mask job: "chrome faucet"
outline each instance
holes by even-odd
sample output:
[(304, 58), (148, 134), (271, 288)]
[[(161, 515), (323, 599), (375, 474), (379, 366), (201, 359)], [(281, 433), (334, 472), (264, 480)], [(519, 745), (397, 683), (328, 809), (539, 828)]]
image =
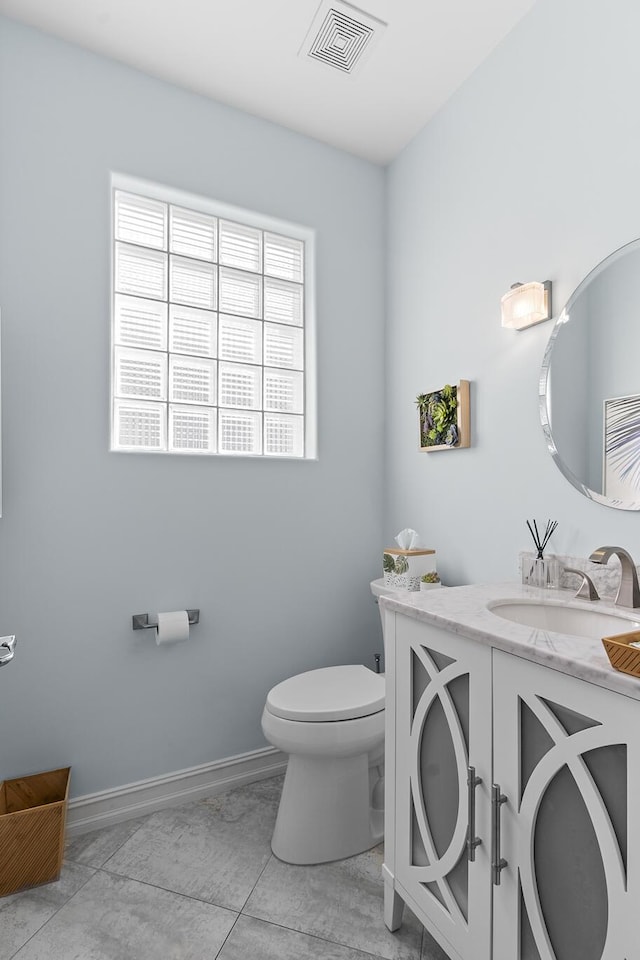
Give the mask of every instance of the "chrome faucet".
[(568, 573), (578, 575), (581, 579), (581, 584), (579, 589), (575, 595), (576, 598), (586, 599), (590, 601), (596, 601), (600, 599), (596, 588), (592, 580), (587, 573), (579, 569), (568, 567), (564, 567), (561, 573)]
[(589, 557), (590, 561), (601, 564), (606, 564), (612, 554), (616, 554), (619, 558), (621, 565), (621, 579), (614, 604), (630, 608), (640, 608), (640, 588), (635, 564), (629, 553), (624, 548), (613, 546), (604, 546), (594, 551)]

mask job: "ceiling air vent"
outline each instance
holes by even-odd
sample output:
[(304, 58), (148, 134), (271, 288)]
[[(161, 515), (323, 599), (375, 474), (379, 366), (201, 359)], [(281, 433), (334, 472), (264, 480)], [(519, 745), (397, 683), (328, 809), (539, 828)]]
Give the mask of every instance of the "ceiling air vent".
[(348, 3), (323, 0), (318, 10), (299, 53), (323, 63), (344, 73), (352, 75), (363, 62), (365, 53), (369, 54), (375, 42), (386, 26), (384, 22)]

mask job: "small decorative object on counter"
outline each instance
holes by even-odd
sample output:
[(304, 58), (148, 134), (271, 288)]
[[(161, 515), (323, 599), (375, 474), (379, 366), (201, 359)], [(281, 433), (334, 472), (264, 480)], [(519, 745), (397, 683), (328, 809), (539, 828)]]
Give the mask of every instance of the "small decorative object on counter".
[(420, 588), (420, 578), (425, 574), (436, 570), (436, 559), (435, 550), (422, 548), (420, 544), (420, 537), (414, 529), (406, 528), (399, 533), (395, 538), (398, 548), (386, 548), (383, 554), (383, 569), (385, 585), (417, 592)]
[(523, 559), (522, 576), (522, 584), (543, 588), (557, 588), (559, 583), (560, 569), (556, 556), (544, 557), (544, 550), (558, 525), (557, 521), (548, 520), (544, 534), (540, 534), (535, 518), (531, 523), (528, 519), (526, 522), (536, 547), (537, 555), (534, 559)]
[(633, 676), (640, 678), (640, 631), (633, 631), (625, 633), (602, 638), (602, 642), (610, 662), (615, 669)]
[(416, 399), (419, 413), (420, 441), (421, 451), (449, 450), (470, 447), (469, 381), (461, 380), (457, 386), (447, 384), (439, 390), (419, 395)]
[(438, 573), (434, 571), (430, 571), (421, 577), (420, 586), (420, 591), (425, 591), (441, 587), (441, 582)]

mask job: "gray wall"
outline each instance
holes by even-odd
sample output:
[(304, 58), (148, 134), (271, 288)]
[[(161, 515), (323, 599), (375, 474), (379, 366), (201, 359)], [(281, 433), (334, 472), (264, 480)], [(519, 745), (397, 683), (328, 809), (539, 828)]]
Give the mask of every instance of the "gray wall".
[[(266, 692), (277, 681), (299, 671), (333, 663), (372, 661), (380, 646), (379, 619), (367, 582), (379, 575), (382, 538), (383, 440), (384, 170), (326, 146), (173, 87), (0, 18), (0, 268), (1, 272), (4, 514), (0, 523), (0, 628), (20, 637), (15, 662), (0, 675), (0, 779), (71, 763), (73, 795), (92, 792), (264, 747), (260, 718)], [(312, 227), (317, 231), (319, 459), (312, 463), (109, 453), (109, 174), (113, 169)], [(199, 606), (202, 620), (187, 645), (157, 649), (150, 634), (131, 632), (131, 614)]]
[[(561, 522), (552, 542), (556, 552), (584, 555), (603, 543), (622, 543), (640, 558), (640, 516), (589, 502), (565, 480), (546, 450), (538, 414), (538, 378), (551, 323), (517, 333), (500, 328), (499, 300), (513, 281), (554, 280), (556, 315), (583, 277), (605, 256), (640, 234), (640, 114), (638, 110), (640, 7), (634, 0), (541, 0), (392, 165), (389, 172), (389, 322), (387, 330), (387, 480), (386, 539), (405, 524), (417, 528), (438, 552), (438, 566), (446, 581), (457, 583), (513, 578), (518, 550), (532, 547), (524, 519), (554, 517)], [(455, 452), (419, 453), (415, 395), (461, 378), (472, 380), (472, 448)]]

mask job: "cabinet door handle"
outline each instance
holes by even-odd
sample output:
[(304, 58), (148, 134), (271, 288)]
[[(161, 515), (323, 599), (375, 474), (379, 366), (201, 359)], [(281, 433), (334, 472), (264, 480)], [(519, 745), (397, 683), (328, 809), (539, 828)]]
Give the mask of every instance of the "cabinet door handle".
[(492, 784), (492, 877), (494, 885), (500, 885), (501, 879), (501, 871), (508, 865), (508, 861), (501, 857), (501, 805), (507, 802), (507, 797), (501, 793), (500, 785)]
[(475, 848), (483, 843), (480, 838), (475, 836), (475, 788), (482, 783), (482, 778), (476, 776), (474, 766), (468, 766), (468, 776), (467, 780), (468, 792), (468, 827), (466, 844), (468, 861), (471, 862), (475, 861)]

